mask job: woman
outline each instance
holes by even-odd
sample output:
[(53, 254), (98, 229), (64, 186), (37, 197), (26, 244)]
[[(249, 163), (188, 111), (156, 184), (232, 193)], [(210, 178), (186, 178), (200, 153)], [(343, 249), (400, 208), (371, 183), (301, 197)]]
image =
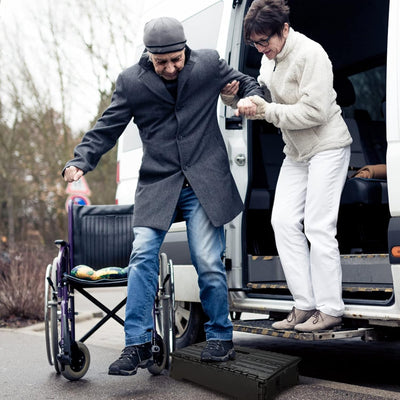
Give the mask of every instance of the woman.
[[(278, 179), (271, 221), (274, 231), (278, 251), (288, 285), (294, 299), (294, 306), (287, 318), (272, 325), (276, 329), (293, 329), (306, 332), (338, 328), (345, 307), (342, 298), (342, 274), (336, 232), (339, 203), (349, 164), (351, 137), (336, 101), (336, 94), (333, 88), (333, 75), (331, 62), (321, 45), (289, 27), (289, 8), (283, 0), (254, 0), (244, 20), (245, 40), (263, 54), (258, 81), (268, 94), (269, 102), (257, 96), (249, 97), (258, 107), (253, 119), (264, 119), (280, 128), (285, 145), (284, 150), (285, 156)], [(223, 91), (225, 98), (235, 91), (237, 84), (233, 83)], [(237, 104), (239, 112), (244, 108), (240, 100)]]

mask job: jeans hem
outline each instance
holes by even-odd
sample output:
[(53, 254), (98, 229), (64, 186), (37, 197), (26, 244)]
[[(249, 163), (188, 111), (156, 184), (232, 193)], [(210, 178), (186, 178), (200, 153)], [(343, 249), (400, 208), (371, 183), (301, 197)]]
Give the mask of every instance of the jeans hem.
[(208, 341), (213, 340), (228, 341), (232, 341), (233, 337), (232, 333), (229, 334), (225, 333), (209, 333), (211, 334), (206, 334), (206, 340)]
[(140, 345), (151, 342), (151, 340), (152, 336), (151, 333), (143, 335), (136, 337), (125, 338), (125, 345), (128, 346), (136, 345)]

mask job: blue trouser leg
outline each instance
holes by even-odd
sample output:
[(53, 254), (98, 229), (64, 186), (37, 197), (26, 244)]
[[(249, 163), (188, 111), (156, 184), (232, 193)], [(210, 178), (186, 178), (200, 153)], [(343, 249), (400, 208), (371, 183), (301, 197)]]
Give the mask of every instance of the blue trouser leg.
[[(228, 295), (225, 270), (222, 260), (224, 249), (224, 236), (223, 227), (214, 227), (205, 213), (191, 187), (182, 190), (177, 206), (182, 210), (187, 226), (188, 241), (192, 260), (198, 274), (198, 282), (200, 289), (200, 296), (203, 308), (209, 319), (205, 325), (206, 339), (232, 340), (232, 325), (229, 319)], [(125, 338), (126, 346), (145, 343), (150, 341), (153, 322), (152, 312), (157, 286), (159, 267), (159, 250), (167, 232), (147, 227), (134, 227), (135, 237), (129, 265), (128, 287), (125, 324)]]
[(223, 226), (218, 227), (214, 227), (211, 223), (205, 212), (191, 188), (183, 189), (179, 202), (179, 206), (182, 211), (187, 224), (187, 233), (192, 262), (198, 274), (198, 282), (200, 290), (200, 297), (203, 309), (209, 318), (209, 321), (205, 323), (206, 339), (232, 340), (232, 324), (229, 318), (228, 293), (225, 268), (222, 259), (225, 248), (225, 243)]
[(127, 299), (125, 321), (124, 325), (126, 346), (141, 344), (151, 341), (151, 332), (153, 328), (153, 317), (152, 313), (157, 287), (159, 268), (159, 251), (166, 232), (161, 230), (145, 227), (134, 227), (134, 238), (133, 247), (130, 259), (128, 281)]

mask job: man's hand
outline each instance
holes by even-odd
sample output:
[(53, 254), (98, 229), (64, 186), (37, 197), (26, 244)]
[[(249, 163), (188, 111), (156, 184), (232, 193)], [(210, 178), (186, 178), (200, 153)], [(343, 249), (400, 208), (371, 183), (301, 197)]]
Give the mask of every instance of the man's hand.
[(220, 94), (222, 100), (224, 104), (233, 108), (236, 108), (236, 105), (240, 97), (236, 96), (236, 95), (239, 89), (239, 81), (234, 80), (226, 85), (221, 91)]
[(239, 89), (239, 81), (234, 80), (226, 85), (221, 91), (221, 93), (222, 95), (235, 96), (237, 93)]
[(237, 111), (234, 113), (238, 116), (243, 115), (249, 119), (259, 119), (264, 120), (265, 116), (266, 108), (268, 103), (263, 99), (259, 96), (255, 95), (256, 96), (250, 96), (246, 98), (240, 100), (237, 105)]
[(64, 172), (64, 180), (68, 182), (72, 182), (77, 181), (83, 176), (84, 172), (80, 169), (74, 166), (70, 166), (66, 168)]

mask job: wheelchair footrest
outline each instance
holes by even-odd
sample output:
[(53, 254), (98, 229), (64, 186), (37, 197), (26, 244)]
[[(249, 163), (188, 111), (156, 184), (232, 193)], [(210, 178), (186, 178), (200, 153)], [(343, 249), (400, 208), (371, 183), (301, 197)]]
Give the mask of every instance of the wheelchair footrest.
[(261, 350), (235, 346), (236, 356), (235, 360), (224, 362), (208, 363), (200, 361), (200, 354), (206, 343), (200, 343), (175, 351), (172, 355), (170, 374), (172, 378), (179, 380), (187, 380), (206, 387), (212, 390), (241, 399), (273, 399), (280, 390), (298, 383), (298, 365), (301, 358)]

